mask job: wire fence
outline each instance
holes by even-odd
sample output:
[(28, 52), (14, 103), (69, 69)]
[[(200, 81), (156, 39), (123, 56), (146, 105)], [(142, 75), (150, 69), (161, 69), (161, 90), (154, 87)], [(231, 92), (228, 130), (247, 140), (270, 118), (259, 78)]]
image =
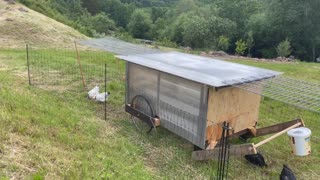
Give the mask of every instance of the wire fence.
[[(131, 125), (131, 119), (126, 116), (123, 108), (125, 93), (125, 64), (114, 58), (113, 54), (93, 50), (64, 48), (50, 49), (29, 45), (27, 49), (28, 57), (29, 81), (32, 86), (40, 87), (46, 90), (63, 92), (67, 91), (82, 94), (86, 93), (95, 86), (99, 86), (103, 92), (106, 85), (106, 91), (110, 91), (112, 98), (108, 99), (109, 103), (101, 107), (104, 111), (107, 120), (121, 119), (115, 123), (122, 123), (125, 132), (131, 137), (134, 126), (127, 127)], [(228, 170), (225, 174), (225, 179), (278, 179), (284, 164), (288, 165), (293, 171), (298, 179), (320, 179), (320, 172), (317, 166), (320, 162), (320, 129), (319, 124), (320, 114), (277, 100), (266, 97), (264, 97), (260, 105), (259, 118), (257, 128), (268, 126), (301, 118), (305, 121), (306, 126), (312, 130), (311, 145), (312, 143), (312, 154), (305, 157), (298, 157), (293, 155), (290, 145), (290, 140), (287, 135), (283, 135), (268, 143), (258, 148), (258, 152), (264, 156), (267, 166), (263, 167), (258, 167), (251, 164), (243, 157), (247, 154), (236, 149), (230, 149), (230, 156), (228, 159)], [(165, 102), (159, 101), (161, 109), (165, 110), (164, 117), (172, 123), (170, 131), (175, 132), (179, 132), (181, 136), (190, 139), (199, 137), (192, 134), (199, 134), (198, 130), (192, 124), (206, 120), (195, 117), (181, 107), (175, 107)], [(136, 139), (136, 143), (145, 143), (145, 140), (149, 140), (156, 144), (165, 141), (176, 143), (177, 138), (171, 139), (160, 139), (167, 136), (159, 135), (166, 132), (160, 129), (155, 137), (152, 141), (149, 137), (150, 135), (145, 133), (141, 135), (140, 139)], [(215, 160), (203, 165), (211, 167), (209, 171), (205, 173), (205, 179), (217, 179), (217, 170), (219, 166), (218, 153)], [(230, 141), (231, 146), (246, 143), (257, 143), (267, 137), (251, 138), (245, 142), (236, 138)], [(187, 169), (193, 172), (193, 168), (187, 167), (182, 163), (186, 161), (176, 157), (170, 160), (174, 161), (181, 166), (181, 169)], [(158, 150), (157, 153), (157, 158), (165, 158), (170, 157), (171, 152)], [(153, 159), (155, 163), (164, 161)], [(157, 101), (155, 96), (151, 101)]]
[[(297, 179), (320, 179), (320, 172), (316, 165), (320, 162), (319, 142), (320, 128), (317, 124), (320, 114), (315, 112), (306, 110), (283, 102), (265, 97), (261, 100), (258, 122), (256, 128), (261, 128), (299, 119), (303, 120), (307, 128), (312, 129), (311, 145), (312, 143), (312, 151), (311, 155), (303, 157), (295, 156), (292, 151), (291, 141), (286, 133), (256, 149), (263, 156), (266, 165), (261, 167), (250, 163), (245, 157), (247, 155), (255, 155), (255, 153), (240, 149), (243, 144), (245, 148), (247, 144), (260, 142), (273, 134), (271, 134), (260, 137), (247, 139), (241, 138), (232, 138), (229, 142), (231, 147), (237, 148), (230, 148), (228, 155), (224, 159), (224, 168), (220, 167), (219, 152), (209, 155), (211, 160), (209, 167), (212, 169), (205, 175), (210, 179), (279, 179), (283, 166), (286, 165), (293, 171)], [(169, 130), (174, 134), (178, 135), (187, 139), (196, 138), (192, 134), (196, 135), (198, 133), (195, 125), (191, 125), (203, 121), (207, 120), (195, 117), (180, 107), (176, 107), (160, 100), (159, 104), (163, 113), (161, 117), (162, 118), (160, 130), (164, 127)], [(148, 100), (152, 102), (157, 102), (157, 98), (148, 96)], [(169, 156), (164, 152), (157, 152), (159, 156)], [(166, 126), (162, 123), (167, 123), (167, 121), (175, 125), (173, 126)], [(216, 147), (218, 149), (223, 146), (223, 142), (219, 142)], [(223, 172), (217, 173), (218, 168), (228, 172)], [(144, 90), (140, 90), (138, 94), (144, 94)], [(145, 131), (144, 136), (151, 136)], [(133, 126), (127, 128), (135, 128)], [(149, 108), (141, 108), (143, 109), (150, 109)]]
[[(45, 47), (27, 45), (26, 47), (28, 71), (28, 80), (30, 85), (36, 87), (49, 91), (53, 91), (62, 93), (67, 92), (75, 93), (81, 98), (97, 85), (99, 87), (100, 93), (112, 91), (113, 97), (111, 101), (117, 104), (123, 104), (125, 99), (120, 97), (123, 97), (124, 91), (125, 70), (124, 63), (115, 58), (112, 54), (101, 51), (83, 49), (73, 48), (43, 48)], [(107, 116), (106, 103), (104, 107), (105, 116)]]
[(124, 67), (120, 67), (120, 62), (115, 63), (117, 60), (110, 54), (100, 51), (83, 50), (79, 51), (72, 49), (54, 49), (52, 48), (48, 49), (33, 47), (29, 45), (27, 49), (28, 57), (29, 81), (31, 85), (43, 87), (50, 90), (51, 89), (59, 90), (59, 88), (63, 89), (68, 88), (79, 88), (84, 87), (84, 90), (89, 90), (97, 85), (104, 86), (105, 80), (105, 71), (107, 72), (106, 76), (107, 82), (118, 80), (123, 80), (124, 74)]

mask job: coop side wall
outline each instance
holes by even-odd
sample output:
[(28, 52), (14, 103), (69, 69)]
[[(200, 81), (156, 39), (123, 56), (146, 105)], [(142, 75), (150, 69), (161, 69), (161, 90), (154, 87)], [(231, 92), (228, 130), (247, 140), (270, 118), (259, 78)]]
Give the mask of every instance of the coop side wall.
[[(159, 116), (160, 120), (161, 126), (189, 141), (201, 148), (205, 148), (205, 139), (206, 119), (208, 87), (205, 85), (182, 78), (135, 64), (131, 63), (127, 63), (127, 75), (126, 98), (126, 102), (130, 103), (133, 97), (137, 95), (142, 95), (147, 98), (154, 110), (155, 114)], [(144, 108), (140, 111), (144, 112)]]
[(215, 144), (220, 139), (222, 131), (222, 123), (225, 121), (229, 122), (234, 131), (232, 132), (236, 133), (238, 132), (254, 126), (258, 120), (261, 97), (260, 95), (238, 88), (234, 87), (227, 87), (225, 88), (216, 90), (215, 88), (210, 88), (209, 90), (208, 105), (207, 118), (206, 139), (209, 144)]

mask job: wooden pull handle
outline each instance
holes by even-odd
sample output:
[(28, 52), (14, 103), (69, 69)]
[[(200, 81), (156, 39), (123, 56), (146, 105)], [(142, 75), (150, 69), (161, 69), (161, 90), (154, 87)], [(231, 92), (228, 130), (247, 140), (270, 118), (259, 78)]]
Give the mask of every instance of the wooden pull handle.
[(299, 123), (296, 123), (296, 124), (289, 127), (288, 128), (281, 131), (277, 133), (262, 141), (254, 145), (253, 144), (253, 148), (257, 148), (261, 146), (262, 145), (263, 145), (272, 140), (285, 133), (290, 130), (300, 126), (303, 125), (300, 121)]

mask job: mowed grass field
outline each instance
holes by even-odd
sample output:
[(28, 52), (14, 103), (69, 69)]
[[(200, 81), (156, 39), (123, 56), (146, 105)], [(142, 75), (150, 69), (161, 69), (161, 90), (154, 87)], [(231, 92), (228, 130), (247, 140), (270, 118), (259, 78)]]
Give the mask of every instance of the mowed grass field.
[[(192, 144), (161, 128), (157, 129), (157, 133), (150, 136), (137, 132), (125, 111), (123, 105), (124, 93), (124, 83), (120, 80), (109, 80), (108, 89), (111, 93), (107, 106), (108, 112), (108, 119), (104, 121), (103, 105), (86, 99), (86, 93), (81, 86), (70, 86), (68, 80), (58, 85), (71, 88), (54, 89), (49, 86), (29, 86), (27, 79), (26, 54), (24, 49), (0, 49), (0, 179), (209, 179), (216, 174), (216, 161), (197, 162), (191, 160)], [(296, 173), (299, 179), (318, 179), (320, 172), (317, 166), (320, 162), (319, 139), (315, 138), (316, 143), (312, 143), (313, 152), (311, 156), (302, 158), (291, 155), (288, 138), (283, 136), (259, 149), (265, 156), (269, 166), (265, 168), (257, 168), (247, 163), (241, 158), (231, 158), (229, 172), (232, 179), (278, 179), (283, 163), (288, 164)], [(278, 122), (291, 120), (298, 115), (303, 117), (307, 126), (313, 130), (313, 136), (320, 137), (319, 118), (318, 114), (300, 110), (265, 98), (261, 107), (261, 126), (271, 125)], [(240, 60), (232, 60), (237, 62), (284, 72), (288, 76), (318, 82), (320, 81), (320, 64), (308, 63), (278, 64)], [(31, 54), (31, 58), (41, 58), (51, 70), (72, 74), (78, 73), (78, 69), (66, 67), (75, 65), (75, 51), (49, 50)], [(94, 66), (101, 67), (106, 62), (109, 68), (108, 73), (115, 74), (124, 70), (124, 62), (119, 63), (111, 54), (97, 52), (81, 52), (83, 66)], [(65, 66), (56, 62), (64, 62)], [(37, 66), (45, 66), (40, 64), (33, 64)], [(263, 138), (251, 141), (256, 142)], [(97, 72), (97, 76), (102, 74)], [(50, 82), (50, 78), (45, 81)]]

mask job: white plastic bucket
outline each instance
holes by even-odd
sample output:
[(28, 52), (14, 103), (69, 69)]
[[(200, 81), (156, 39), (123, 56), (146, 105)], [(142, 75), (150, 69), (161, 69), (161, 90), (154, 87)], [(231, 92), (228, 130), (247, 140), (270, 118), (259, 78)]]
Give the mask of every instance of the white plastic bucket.
[(298, 156), (305, 156), (311, 154), (311, 147), (310, 142), (311, 130), (307, 128), (303, 127), (299, 127), (301, 128), (296, 128), (289, 131), (287, 133), (290, 138), (291, 144), (293, 150), (292, 153)]

